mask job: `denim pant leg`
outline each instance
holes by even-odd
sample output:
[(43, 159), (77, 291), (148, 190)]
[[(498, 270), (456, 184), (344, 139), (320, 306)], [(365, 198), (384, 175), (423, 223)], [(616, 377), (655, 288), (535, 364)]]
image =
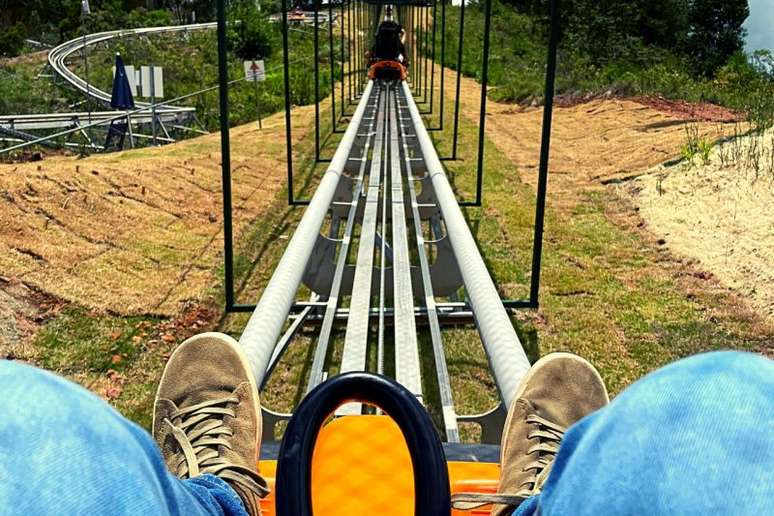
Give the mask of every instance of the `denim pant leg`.
[(47, 372), (14, 362), (0, 361), (0, 514), (47, 515), (51, 514), (84, 515), (105, 514), (160, 515), (164, 514), (246, 516), (246, 511), (236, 493), (223, 480), (211, 475), (205, 475), (189, 480), (180, 480), (168, 472), (160, 452), (152, 439), (142, 428), (127, 420), (105, 402), (83, 388)]
[(737, 352), (713, 352), (682, 360), (654, 372), (629, 387), (608, 406), (586, 417), (571, 427), (565, 435), (552, 471), (541, 494), (527, 500), (514, 514), (568, 515), (715, 514), (753, 515), (774, 514), (774, 362), (756, 355)]

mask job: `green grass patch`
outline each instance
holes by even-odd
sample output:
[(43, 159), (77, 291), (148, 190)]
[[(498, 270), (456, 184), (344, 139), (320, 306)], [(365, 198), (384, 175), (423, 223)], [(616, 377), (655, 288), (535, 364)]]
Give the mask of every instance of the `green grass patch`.
[(103, 373), (111, 369), (121, 372), (128, 368), (143, 350), (142, 342), (149, 328), (159, 320), (149, 317), (126, 317), (92, 313), (84, 308), (74, 306), (67, 308), (40, 331), (36, 337), (33, 344), (38, 353), (37, 360), (40, 366), (62, 374), (83, 373)]
[[(616, 394), (639, 377), (676, 359), (715, 349), (758, 350), (768, 335), (751, 316), (739, 314), (732, 296), (688, 293), (669, 261), (665, 261), (643, 232), (616, 224), (606, 212), (621, 201), (612, 192), (589, 187), (575, 204), (551, 202), (562, 192), (552, 190), (550, 177), (539, 311), (523, 310), (513, 322), (532, 360), (553, 351), (571, 351), (587, 358), (599, 368), (612, 394)], [(534, 189), (522, 182), (516, 166), (488, 140), (485, 146), (484, 207), (465, 209), (465, 214), (489, 270), (504, 299), (524, 297), (528, 291), (535, 204)], [(476, 333), (446, 332), (445, 341), (456, 401), (468, 407), (495, 400), (493, 386), (482, 379), (469, 381), (461, 366), (467, 363), (482, 371), (488, 370)], [(460, 120), (460, 161), (446, 163), (460, 198), (470, 198), (475, 186), (477, 127), (462, 116)], [(440, 149), (450, 149), (450, 132), (432, 133)]]

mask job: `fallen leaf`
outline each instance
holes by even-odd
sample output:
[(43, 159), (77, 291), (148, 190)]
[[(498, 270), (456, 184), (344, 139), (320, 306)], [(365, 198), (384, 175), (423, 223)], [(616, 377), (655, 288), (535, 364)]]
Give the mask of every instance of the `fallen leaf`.
[(126, 380), (126, 378), (114, 369), (108, 369), (107, 373), (106, 374), (107, 378), (112, 382), (116, 382), (120, 384), (124, 383)]
[(122, 363), (123, 358), (121, 355), (117, 354), (116, 354), (112, 356), (111, 361), (112, 364), (119, 364), (121, 361)]
[(119, 397), (122, 393), (122, 387), (118, 386), (112, 386), (105, 389), (105, 397), (109, 400), (113, 400)]

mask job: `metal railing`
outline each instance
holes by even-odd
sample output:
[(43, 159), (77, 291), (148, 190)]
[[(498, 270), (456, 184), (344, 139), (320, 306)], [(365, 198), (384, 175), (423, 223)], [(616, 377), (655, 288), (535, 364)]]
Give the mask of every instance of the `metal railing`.
[[(48, 55), (48, 61), (53, 70), (64, 80), (76, 89), (101, 102), (109, 104), (111, 99), (111, 94), (99, 89), (77, 75), (66, 66), (66, 61), (72, 54), (81, 50), (88, 46), (122, 37), (171, 32), (184, 32), (209, 29), (216, 29), (217, 23), (205, 23), (203, 24), (195, 24), (175, 26), (167, 26), (116, 30), (91, 34), (67, 41), (51, 50)], [(186, 109), (178, 106), (172, 106), (168, 103), (156, 104), (169, 112)], [(151, 106), (147, 102), (136, 102), (137, 107)]]

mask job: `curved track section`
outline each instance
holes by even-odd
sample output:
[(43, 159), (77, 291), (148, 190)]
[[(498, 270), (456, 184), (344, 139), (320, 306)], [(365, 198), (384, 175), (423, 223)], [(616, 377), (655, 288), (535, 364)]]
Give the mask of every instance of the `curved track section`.
[[(216, 29), (217, 23), (203, 23), (186, 25), (143, 28), (101, 32), (92, 34), (65, 42), (51, 50), (48, 55), (48, 61), (55, 73), (78, 90), (103, 103), (110, 104), (111, 94), (93, 86), (77, 75), (67, 67), (66, 60), (73, 54), (80, 51), (85, 47), (117, 38), (132, 35), (145, 35), (169, 32), (183, 32), (210, 29)], [(158, 111), (191, 111), (193, 108), (166, 105), (158, 107)], [(150, 106), (150, 103), (136, 102), (138, 108)]]

